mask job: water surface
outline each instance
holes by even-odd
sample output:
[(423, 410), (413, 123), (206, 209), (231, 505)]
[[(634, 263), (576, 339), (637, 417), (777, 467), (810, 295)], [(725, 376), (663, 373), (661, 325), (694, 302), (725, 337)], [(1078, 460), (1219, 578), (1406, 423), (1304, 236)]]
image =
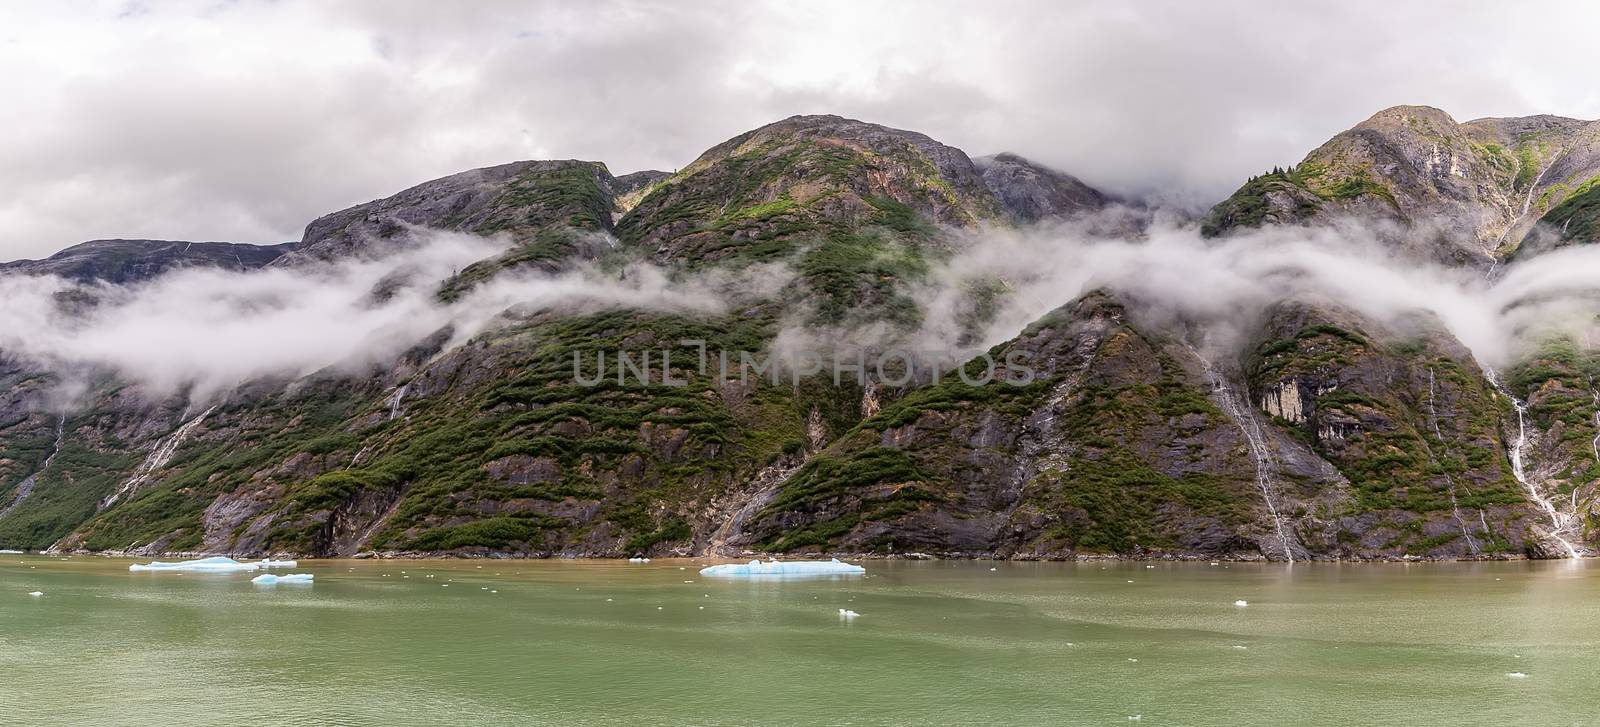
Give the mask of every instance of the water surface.
[[(711, 581), (697, 576), (702, 561), (304, 561), (294, 572), (316, 573), (314, 586), (253, 587), (247, 574), (128, 573), (126, 559), (0, 555), (0, 724), (410, 724), (695, 725), (1085, 724), (1272, 725), (1292, 724), (1600, 724), (1600, 565), (1589, 563), (1263, 564), (1024, 563), (867, 561), (868, 575), (817, 580)], [(841, 621), (840, 607), (861, 615)]]

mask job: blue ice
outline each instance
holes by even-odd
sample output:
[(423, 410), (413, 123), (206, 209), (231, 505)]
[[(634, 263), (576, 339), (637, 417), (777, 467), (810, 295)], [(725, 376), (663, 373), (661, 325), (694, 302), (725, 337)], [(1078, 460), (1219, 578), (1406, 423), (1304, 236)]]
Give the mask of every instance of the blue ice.
[(282, 575), (264, 574), (255, 577), (251, 581), (253, 584), (262, 585), (293, 584), (304, 583), (312, 583), (314, 578), (314, 574), (288, 574)]
[(702, 576), (718, 577), (773, 576), (786, 577), (840, 575), (853, 575), (865, 573), (865, 568), (841, 562), (835, 558), (828, 561), (783, 561), (771, 560), (767, 561), (753, 560), (745, 564), (723, 564), (706, 567), (699, 571)]
[(201, 559), (173, 562), (165, 562), (157, 561), (146, 564), (134, 564), (129, 566), (129, 571), (178, 571), (223, 572), (254, 571), (262, 567), (257, 563), (242, 563), (231, 558), (219, 556)]

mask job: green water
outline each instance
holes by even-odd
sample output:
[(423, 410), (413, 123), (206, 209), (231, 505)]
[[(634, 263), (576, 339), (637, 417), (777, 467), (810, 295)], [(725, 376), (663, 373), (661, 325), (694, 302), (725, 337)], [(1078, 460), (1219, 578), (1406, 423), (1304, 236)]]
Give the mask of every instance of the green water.
[[(248, 575), (128, 573), (126, 560), (0, 555), (0, 724), (700, 724), (1105, 724), (1253, 725), (1314, 724), (1600, 725), (1600, 563), (1390, 564), (1337, 565), (921, 562), (867, 562), (868, 576), (815, 581), (751, 582), (702, 580), (698, 561), (614, 562), (530, 561), (305, 561), (294, 572), (316, 573), (314, 586), (252, 587)], [(860, 612), (852, 622), (839, 619), (840, 607)]]

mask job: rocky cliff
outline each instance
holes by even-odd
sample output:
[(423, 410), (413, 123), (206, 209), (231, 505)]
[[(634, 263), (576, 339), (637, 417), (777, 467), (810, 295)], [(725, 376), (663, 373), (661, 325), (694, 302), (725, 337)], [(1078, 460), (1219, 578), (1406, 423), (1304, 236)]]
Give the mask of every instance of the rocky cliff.
[[(1555, 348), (1505, 375), (1505, 391), (1438, 322), (1421, 315), (1402, 324), (1370, 320), (1330, 300), (1281, 300), (1244, 326), (1245, 337), (1221, 337), (1112, 288), (1082, 294), (959, 369), (934, 378), (877, 370), (859, 380), (802, 370), (739, 378), (700, 364), (703, 350), (770, 353), (797, 334), (831, 340), (845, 330), (871, 330), (878, 349), (911, 339), (928, 313), (916, 290), (979, 232), (1096, 214), (1111, 200), (1077, 179), (1009, 154), (978, 160), (920, 134), (827, 115), (787, 118), (717, 145), (675, 174), (644, 172), (617, 177), (596, 161), (521, 161), (446, 177), (312, 221), (292, 252), (236, 257), (294, 273), (355, 260), (403, 260), (440, 231), (498, 239), (500, 251), (424, 284), (442, 307), (506, 277), (587, 270), (626, 279), (635, 265), (650, 264), (676, 282), (734, 279), (771, 265), (787, 272), (719, 292), (721, 305), (697, 313), (632, 306), (512, 305), (469, 338), (447, 325), (378, 364), (249, 379), (224, 392), (152, 396), (114, 368), (70, 372), (0, 351), (0, 546), (145, 553), (561, 555), (853, 552), (1052, 558), (1104, 555), (1286, 559), (1559, 556), (1593, 537), (1573, 506), (1594, 493), (1590, 436), (1598, 434), (1587, 353)], [(1312, 153), (1301, 165), (1253, 180), (1205, 219), (1210, 234), (1261, 224), (1321, 224), (1352, 216), (1434, 229), (1421, 253), (1471, 266), (1503, 258), (1548, 215), (1565, 214), (1566, 243), (1582, 239), (1588, 124), (1552, 117), (1455, 123), (1440, 111), (1408, 107), (1384, 112)], [(87, 248), (88, 264), (25, 270), (121, 284), (166, 268), (117, 264), (119, 252)], [(997, 279), (960, 291), (977, 321), (1012, 289)], [(605, 375), (581, 382), (573, 368), (607, 351)], [(228, 265), (219, 251), (164, 264)], [(619, 374), (617, 351), (646, 366)], [(61, 299), (63, 321), (83, 313)]]

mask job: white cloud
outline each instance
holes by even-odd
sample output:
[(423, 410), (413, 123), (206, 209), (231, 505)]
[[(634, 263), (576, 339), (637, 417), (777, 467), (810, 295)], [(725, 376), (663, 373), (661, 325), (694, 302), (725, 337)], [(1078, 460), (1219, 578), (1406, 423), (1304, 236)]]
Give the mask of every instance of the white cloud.
[(837, 113), (924, 132), (976, 154), (1013, 149), (1115, 190), (1156, 193), (1187, 204), (1209, 204), (1250, 174), (1296, 160), (1316, 144), (1385, 106), (1408, 102), (1439, 106), (1459, 117), (1545, 113), (1600, 118), (1600, 91), (1591, 83), (1588, 32), (1600, 19), (1592, 3), (1548, 3), (1532, 14), (1489, 3), (1113, 3), (599, 2), (595, 3), (275, 2), (224, 3), (6, 3), (0, 9), (0, 207), (0, 259), (36, 256), (94, 237), (146, 237), (276, 242), (298, 238), (304, 223), (321, 214), (464, 169), (526, 158), (580, 158), (606, 161), (617, 172), (682, 166), (702, 150), (732, 135), (795, 113)]

